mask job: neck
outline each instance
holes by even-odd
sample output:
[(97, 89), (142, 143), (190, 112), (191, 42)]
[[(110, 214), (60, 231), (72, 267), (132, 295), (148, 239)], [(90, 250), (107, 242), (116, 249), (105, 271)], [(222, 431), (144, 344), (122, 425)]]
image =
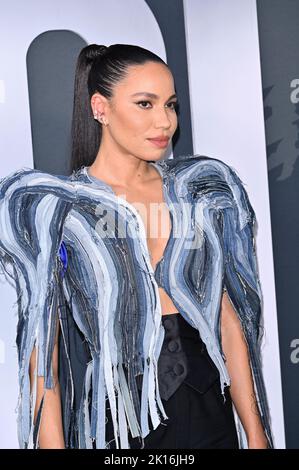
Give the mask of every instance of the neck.
[(107, 143), (107, 136), (103, 136), (99, 150), (95, 160), (89, 168), (89, 173), (94, 176), (107, 182), (108, 184), (126, 188), (132, 187), (144, 184), (152, 178), (156, 176), (154, 168), (150, 165), (148, 161), (139, 158), (133, 154), (122, 151), (118, 145), (110, 139)]

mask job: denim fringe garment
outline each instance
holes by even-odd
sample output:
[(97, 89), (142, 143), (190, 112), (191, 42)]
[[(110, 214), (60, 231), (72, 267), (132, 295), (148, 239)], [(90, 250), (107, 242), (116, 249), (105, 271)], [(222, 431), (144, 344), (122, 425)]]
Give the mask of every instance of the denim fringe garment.
[[(17, 293), (18, 316), (17, 337), (19, 368), (18, 435), (20, 448), (37, 448), (40, 419), (43, 405), (42, 401), (35, 426), (33, 420), (36, 398), (36, 374), (45, 377), (44, 395), (53, 385), (52, 357), (57, 324), (59, 320), (63, 340), (67, 378), (63, 407), (63, 422), (66, 447), (73, 447), (74, 422), (79, 422), (78, 448), (106, 448), (105, 424), (106, 420), (105, 402), (108, 396), (117, 448), (129, 448), (129, 435), (144, 438), (150, 432), (148, 414), (155, 429), (166, 415), (159, 392), (157, 364), (164, 337), (158, 287), (163, 287), (184, 319), (198, 331), (207, 348), (208, 353), (219, 371), (222, 394), (225, 400), (224, 388), (231, 384), (221, 345), (220, 314), (222, 293), (225, 289), (237, 313), (248, 345), (256, 395), (264, 429), (272, 449), (273, 444), (267, 400), (262, 371), (260, 349), (262, 336), (260, 328), (262, 295), (258, 275), (253, 231), (255, 215), (242, 182), (233, 169), (220, 160), (198, 155), (184, 155), (176, 158), (151, 163), (162, 176), (164, 199), (169, 209), (172, 223), (171, 233), (163, 255), (154, 271), (150, 261), (144, 225), (140, 215), (134, 206), (115, 194), (107, 183), (90, 175), (84, 166), (69, 176), (55, 175), (24, 167), (0, 180), (0, 218), (1, 222), (0, 259), (7, 280), (12, 280)], [(74, 420), (74, 393), (73, 370), (77, 366), (70, 361), (66, 314), (67, 307), (70, 311), (89, 348), (92, 359), (87, 366), (78, 417)], [(37, 352), (34, 386), (30, 394), (29, 364), (34, 345)], [(245, 431), (235, 411), (240, 449), (248, 447)], [(140, 401), (136, 379), (139, 374), (143, 375)], [(88, 399), (92, 384), (92, 406), (89, 414)]]

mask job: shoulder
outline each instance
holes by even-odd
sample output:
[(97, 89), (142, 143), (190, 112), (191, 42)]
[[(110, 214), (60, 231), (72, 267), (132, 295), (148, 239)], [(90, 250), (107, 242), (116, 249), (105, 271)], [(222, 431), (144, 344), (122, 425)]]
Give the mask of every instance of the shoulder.
[(175, 178), (180, 197), (192, 192), (192, 199), (196, 200), (203, 197), (208, 198), (212, 204), (218, 207), (228, 207), (235, 208), (241, 216), (241, 226), (245, 226), (248, 221), (254, 221), (255, 214), (250, 202), (245, 186), (236, 169), (232, 166), (220, 159), (196, 154), (194, 155), (183, 155), (170, 159), (164, 160), (164, 165), (167, 173)]
[[(76, 192), (66, 176), (60, 175), (54, 175), (32, 168), (23, 167), (14, 171), (0, 179), (0, 219), (9, 221), (18, 232), (21, 237), (25, 222), (28, 226), (27, 233), (33, 233), (36, 227), (42, 226), (47, 220), (55, 217), (57, 226), (62, 223), (76, 198)], [(24, 236), (26, 235), (24, 229)]]
[(59, 190), (63, 187), (64, 183), (71, 188), (71, 180), (69, 176), (51, 174), (40, 170), (27, 167), (22, 167), (1, 178), (0, 179), (0, 199), (10, 196), (19, 195), (23, 193), (45, 194), (49, 193), (55, 194), (55, 193), (59, 194)]
[(247, 193), (244, 185), (236, 169), (220, 159), (196, 154), (194, 155), (183, 155), (170, 159), (160, 161), (159, 164), (164, 167), (164, 171), (168, 176), (172, 176), (178, 181), (181, 188), (186, 187), (180, 191), (187, 191), (187, 189), (195, 187), (199, 190), (202, 189), (209, 192), (214, 191), (218, 189), (222, 191), (226, 190), (227, 194), (237, 198), (238, 193), (242, 193), (242, 197), (247, 198)]
[(234, 168), (220, 159), (203, 155), (195, 154), (191, 154), (187, 155), (181, 155), (171, 159), (161, 160), (160, 164), (165, 167), (167, 171), (176, 175), (177, 176), (181, 175), (192, 176), (205, 177), (209, 176), (214, 177), (218, 177), (227, 180), (235, 179), (238, 184), (241, 180), (235, 168)]
[[(6, 228), (1, 235), (0, 249), (7, 253), (21, 265), (26, 258), (36, 261), (41, 248), (45, 250), (58, 244), (65, 219), (72, 206), (76, 193), (72, 188), (67, 176), (61, 175), (53, 175), (33, 168), (21, 167), (0, 179), (0, 219), (5, 220)], [(47, 242), (44, 241), (47, 235)]]

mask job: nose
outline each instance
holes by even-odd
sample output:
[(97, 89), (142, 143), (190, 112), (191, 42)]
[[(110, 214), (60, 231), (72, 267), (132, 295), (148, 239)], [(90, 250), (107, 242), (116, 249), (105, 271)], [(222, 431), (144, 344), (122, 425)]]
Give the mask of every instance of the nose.
[(156, 109), (155, 118), (154, 117), (155, 126), (156, 128), (160, 128), (162, 127), (166, 129), (169, 129), (172, 125), (172, 121), (169, 115), (170, 112), (172, 112), (163, 106)]

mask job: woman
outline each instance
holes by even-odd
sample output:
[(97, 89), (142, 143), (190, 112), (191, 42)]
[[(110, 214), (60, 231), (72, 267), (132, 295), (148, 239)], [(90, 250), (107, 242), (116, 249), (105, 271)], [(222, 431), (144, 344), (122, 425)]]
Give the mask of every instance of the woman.
[(82, 49), (77, 63), (73, 120), (73, 138), (72, 173), (70, 177), (48, 175), (36, 170), (22, 169), (1, 180), (0, 216), (7, 221), (2, 237), (0, 258), (5, 269), (15, 279), (19, 302), (18, 345), (20, 370), (19, 439), (21, 447), (64, 448), (268, 448), (273, 446), (259, 354), (260, 291), (252, 232), (254, 213), (243, 185), (233, 169), (219, 160), (200, 156), (181, 156), (175, 159), (161, 160), (177, 127), (177, 101), (172, 74), (165, 62), (153, 53), (137, 46), (117, 44), (109, 47), (92, 45)]

